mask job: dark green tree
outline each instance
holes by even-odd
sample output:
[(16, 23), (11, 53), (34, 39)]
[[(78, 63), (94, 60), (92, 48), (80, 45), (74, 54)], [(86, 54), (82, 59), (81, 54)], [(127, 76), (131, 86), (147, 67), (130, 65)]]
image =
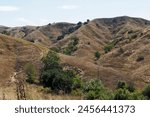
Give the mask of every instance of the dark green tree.
[(57, 53), (53, 51), (50, 50), (47, 55), (47, 56), (42, 58), (42, 61), (44, 65), (44, 69), (48, 70), (46, 69), (48, 69), (60, 67), (59, 66), (60, 59)]
[(44, 65), (44, 66), (41, 72), (41, 83), (42, 83), (44, 87), (50, 87), (53, 91), (57, 92), (56, 93), (60, 91), (60, 90), (65, 92), (66, 93), (70, 93), (75, 85), (75, 82), (74, 81), (76, 77), (76, 75), (75, 71), (71, 70), (66, 70), (64, 71), (62, 67), (60, 65), (60, 59), (57, 53), (52, 51), (49, 51), (46, 57), (43, 58), (42, 61)]

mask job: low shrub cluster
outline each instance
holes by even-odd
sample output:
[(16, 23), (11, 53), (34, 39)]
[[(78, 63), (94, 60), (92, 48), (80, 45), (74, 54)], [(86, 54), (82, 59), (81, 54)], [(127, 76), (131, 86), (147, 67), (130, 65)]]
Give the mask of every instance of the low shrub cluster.
[[(61, 66), (60, 63), (60, 59), (57, 53), (53, 51), (49, 51), (47, 55), (47, 56), (42, 59), (43, 64), (43, 68), (41, 72), (41, 76), (40, 80), (42, 84), (46, 89), (46, 91), (44, 90), (46, 92), (54, 92), (58, 94), (59, 94), (60, 91), (63, 91), (65, 93), (78, 96), (82, 96), (84, 98), (82, 99), (93, 100), (97, 100), (95, 99), (102, 100), (137, 100), (150, 99), (150, 85), (148, 85), (141, 91), (137, 90), (132, 82), (127, 84), (126, 82), (122, 81), (118, 81), (116, 88), (113, 92), (102, 84), (101, 80), (95, 79), (94, 79), (87, 81), (83, 81), (80, 77), (75, 70), (71, 69), (64, 70)], [(73, 43), (76, 45), (78, 43), (74, 41)]]
[(113, 95), (111, 91), (110, 91), (106, 88), (104, 87), (101, 81), (96, 79), (97, 80), (91, 80), (85, 83), (84, 88), (83, 86), (84, 99), (93, 100), (95, 99), (104, 100), (112, 99)]
[(67, 55), (70, 55), (77, 50), (77, 47), (79, 40), (77, 37), (72, 37), (71, 42), (64, 48), (63, 49), (63, 53)]

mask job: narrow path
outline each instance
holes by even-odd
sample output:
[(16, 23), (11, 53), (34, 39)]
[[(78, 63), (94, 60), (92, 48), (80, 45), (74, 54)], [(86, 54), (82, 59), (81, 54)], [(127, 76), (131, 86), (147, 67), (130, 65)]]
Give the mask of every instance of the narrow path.
[(15, 71), (13, 77), (11, 77), (11, 80), (15, 82), (16, 86), (16, 91), (17, 99), (20, 100), (26, 100), (25, 85), (24, 87), (25, 82), (24, 84), (25, 80), (24, 82), (23, 77), (24, 75), (22, 69), (20, 67), (19, 59), (19, 55), (20, 51), (18, 47), (20, 46), (16, 46), (16, 68), (15, 66), (16, 73)]

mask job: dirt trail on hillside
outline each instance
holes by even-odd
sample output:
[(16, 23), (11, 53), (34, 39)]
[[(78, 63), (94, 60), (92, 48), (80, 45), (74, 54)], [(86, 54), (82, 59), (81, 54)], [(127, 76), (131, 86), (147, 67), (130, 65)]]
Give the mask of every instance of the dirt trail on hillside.
[(16, 67), (15, 68), (16, 72), (14, 72), (14, 76), (11, 78), (15, 81), (16, 87), (16, 91), (17, 99), (20, 100), (26, 100), (25, 86), (24, 83), (25, 85), (24, 76), (25, 76), (21, 67), (20, 68), (19, 55), (20, 51), (18, 47), (17, 49), (18, 45), (16, 48)]

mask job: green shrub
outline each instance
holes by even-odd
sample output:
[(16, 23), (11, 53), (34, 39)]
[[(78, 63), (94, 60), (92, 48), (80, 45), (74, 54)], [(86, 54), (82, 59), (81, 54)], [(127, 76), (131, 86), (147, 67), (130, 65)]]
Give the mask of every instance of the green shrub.
[(83, 88), (83, 93), (85, 94), (84, 98), (90, 100), (98, 99), (103, 100), (112, 99), (112, 93), (106, 89), (103, 85), (100, 80), (90, 80), (89, 82), (85, 83), (85, 84)]
[(34, 83), (35, 82), (36, 74), (36, 70), (33, 64), (29, 63), (25, 65), (25, 71), (27, 75), (27, 80), (26, 81), (30, 83)]
[(127, 86), (126, 82), (122, 81), (118, 81), (117, 85), (117, 89), (123, 89), (127, 88)]
[(117, 89), (126, 89), (130, 92), (134, 92), (135, 90), (135, 86), (133, 82), (130, 82), (128, 85), (126, 82), (122, 81), (118, 81), (117, 85)]
[(74, 77), (73, 80), (72, 89), (71, 94), (75, 96), (82, 96), (83, 94), (82, 87), (83, 89), (83, 82), (79, 75), (76, 75), (75, 79)]
[(44, 69), (46, 69), (46, 70), (51, 68), (55, 68), (59, 67), (60, 58), (59, 57), (57, 53), (53, 51), (50, 50), (47, 55), (47, 56), (42, 58), (42, 61), (44, 65)]
[(50, 69), (42, 71), (41, 76), (41, 82), (44, 86), (45, 87), (50, 87), (54, 90), (53, 86), (53, 82), (54, 84), (56, 80), (57, 79), (61, 78), (61, 69), (53, 68), (54, 69)]
[(116, 100), (128, 100), (130, 95), (130, 93), (127, 89), (123, 89), (119, 88), (121, 89), (116, 90), (114, 98)]
[(148, 85), (144, 88), (144, 89), (142, 93), (147, 99), (150, 99), (150, 84)]
[(72, 43), (75, 47), (79, 42), (79, 38), (75, 37), (72, 37)]
[(99, 51), (96, 51), (95, 54), (96, 59), (98, 60), (99, 59), (101, 55)]
[(83, 92), (82, 89), (74, 89), (71, 91), (71, 95), (76, 96), (83, 96)]
[(134, 92), (136, 90), (135, 87), (134, 83), (132, 82), (130, 82), (127, 87), (128, 91), (130, 92)]
[(114, 98), (116, 100), (143, 100), (146, 98), (140, 93), (142, 92), (130, 92), (126, 89), (120, 89), (116, 90)]
[(65, 93), (69, 93), (74, 89), (80, 88), (81, 86), (80, 80), (76, 78), (76, 74), (74, 74), (71, 70), (65, 71), (61, 70), (63, 69), (59, 69), (55, 68), (57, 69), (52, 69), (45, 71), (43, 71), (41, 76), (43, 85), (46, 87), (49, 87), (56, 92), (59, 92), (61, 90), (65, 92)]
[(63, 53), (67, 55), (70, 55), (77, 50), (77, 47), (70, 43), (69, 45), (68, 43), (68, 46), (64, 48)]
[(76, 75), (74, 79), (73, 77), (73, 82), (72, 89), (82, 89), (83, 85), (83, 81), (81, 80), (80, 76)]
[(125, 84), (127, 83), (123, 81), (119, 81), (117, 85), (117, 91), (116, 89), (114, 99), (117, 100), (141, 100), (145, 99), (144, 95), (142, 95), (142, 93), (138, 91), (136, 91), (135, 87), (133, 82), (128, 83), (130, 84)]
[(107, 53), (111, 51), (114, 47), (115, 46), (113, 42), (111, 43), (110, 43), (104, 47), (105, 54), (106, 53)]
[(76, 37), (72, 37), (71, 42), (67, 45), (68, 46), (63, 49), (63, 53), (67, 55), (70, 55), (77, 50), (77, 46), (79, 42), (79, 39)]
[(137, 91), (135, 92), (130, 93), (129, 98), (127, 99), (132, 100), (145, 100), (147, 98), (143, 97), (145, 96), (141, 94), (143, 93)]
[(45, 88), (46, 87), (50, 87), (53, 91), (58, 92), (61, 90), (65, 92), (66, 93), (70, 93), (72, 89), (73, 81), (73, 79), (75, 76), (72, 71), (64, 71), (60, 68), (51, 68), (53, 69), (48, 69), (50, 70), (43, 71), (41, 76), (42, 80), (41, 80)]

